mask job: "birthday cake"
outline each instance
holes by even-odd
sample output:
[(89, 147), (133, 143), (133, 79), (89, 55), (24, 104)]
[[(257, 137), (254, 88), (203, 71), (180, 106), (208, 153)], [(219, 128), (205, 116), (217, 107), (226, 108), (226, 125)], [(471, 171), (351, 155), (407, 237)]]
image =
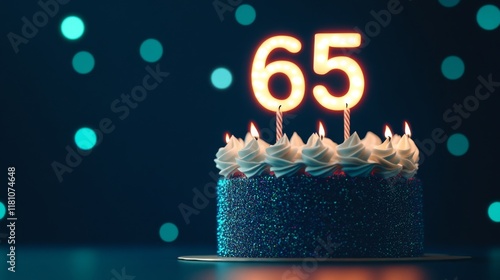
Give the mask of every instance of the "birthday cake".
[(215, 161), (221, 175), (217, 188), (217, 226), (218, 255), (222, 257), (266, 258), (355, 258), (359, 257), (380, 258), (418, 257), (423, 255), (422, 183), (415, 177), (418, 167), (419, 150), (408, 135), (388, 137), (384, 142), (377, 136), (369, 131), (362, 140), (355, 131), (342, 144), (337, 144), (330, 139), (315, 133), (310, 136), (305, 144), (296, 132), (290, 138), (285, 134), (273, 146), (248, 133), (244, 140), (231, 136), (227, 141), (227, 145), (217, 152)]

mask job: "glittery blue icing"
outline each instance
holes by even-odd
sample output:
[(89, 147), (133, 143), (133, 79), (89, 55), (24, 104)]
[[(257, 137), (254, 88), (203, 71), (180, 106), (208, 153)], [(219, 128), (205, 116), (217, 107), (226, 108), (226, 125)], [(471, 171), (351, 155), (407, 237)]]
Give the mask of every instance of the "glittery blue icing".
[(289, 257), (300, 258), (313, 257), (317, 258), (334, 257), (414, 257), (423, 255), (423, 235), (422, 184), (417, 178), (405, 179), (399, 176), (387, 180), (373, 176), (364, 178), (335, 175), (324, 179), (301, 174), (288, 177), (277, 178), (271, 175), (265, 175), (248, 178), (220, 178), (217, 189), (218, 255), (228, 257)]

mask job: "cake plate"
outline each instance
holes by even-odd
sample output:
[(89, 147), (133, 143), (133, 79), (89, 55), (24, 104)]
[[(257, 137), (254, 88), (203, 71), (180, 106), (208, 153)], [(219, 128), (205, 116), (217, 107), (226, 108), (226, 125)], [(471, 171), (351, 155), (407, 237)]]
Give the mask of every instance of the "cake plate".
[(293, 262), (301, 262), (311, 260), (324, 263), (342, 263), (365, 262), (409, 262), (432, 261), (454, 261), (471, 259), (471, 256), (458, 256), (442, 254), (425, 254), (420, 257), (387, 258), (318, 258), (320, 259), (312, 258), (251, 258), (229, 257), (223, 257), (215, 255), (202, 255), (180, 256), (179, 255), (178, 260), (185, 261), (214, 262), (259, 262), (270, 263)]

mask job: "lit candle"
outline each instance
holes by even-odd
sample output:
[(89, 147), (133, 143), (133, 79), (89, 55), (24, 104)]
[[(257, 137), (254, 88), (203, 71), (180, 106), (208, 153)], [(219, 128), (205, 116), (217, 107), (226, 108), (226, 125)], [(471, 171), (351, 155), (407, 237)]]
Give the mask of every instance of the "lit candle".
[(256, 139), (254, 140), (259, 140), (259, 135), (258, 131), (255, 126), (253, 122), (251, 122), (250, 125), (250, 131), (251, 135)]
[(320, 140), (323, 140), (325, 136), (325, 130), (321, 121), (319, 122), (318, 135), (320, 136)]
[(230, 137), (229, 133), (226, 133), (225, 136), (225, 140), (226, 144), (229, 143), (230, 139)]
[(385, 133), (385, 137), (390, 141), (392, 136), (392, 133), (388, 125), (386, 125)]
[(320, 142), (322, 142), (323, 145), (333, 149), (335, 151), (337, 144), (330, 139), (331, 138), (326, 137), (326, 131), (324, 126), (321, 121), (319, 121), (318, 126), (318, 134)]
[(349, 138), (350, 134), (350, 110), (347, 103), (346, 102), (346, 106), (344, 110), (344, 141), (345, 141)]
[(408, 122), (405, 121), (405, 134), (409, 136), (407, 137), (411, 137), (411, 132)]
[(411, 132), (406, 122), (405, 127), (405, 134), (401, 138), (397, 146), (397, 152), (400, 159), (400, 163), (399, 163), (402, 167), (401, 175), (406, 178), (410, 178), (414, 176), (418, 169), (418, 153), (419, 153), (418, 149), (411, 138), (410, 139)]
[(276, 113), (276, 142), (278, 142), (281, 138), (283, 135), (283, 129), (282, 118), (281, 105), (280, 105)]
[(411, 132), (409, 124), (405, 120), (405, 135), (409, 136), (408, 137), (409, 142), (411, 146), (411, 150), (415, 152), (414, 153), (412, 159), (414, 163), (418, 165), (419, 159), (419, 150), (415, 143), (411, 138)]

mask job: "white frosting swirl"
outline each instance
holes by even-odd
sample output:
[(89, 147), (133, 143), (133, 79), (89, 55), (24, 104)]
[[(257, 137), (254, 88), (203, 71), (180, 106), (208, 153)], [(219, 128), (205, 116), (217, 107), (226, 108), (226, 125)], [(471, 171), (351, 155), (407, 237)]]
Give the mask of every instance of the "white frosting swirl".
[(290, 142), (293, 147), (297, 147), (298, 148), (298, 152), (301, 152), (304, 145), (305, 145), (303, 141), (299, 135), (295, 132), (292, 135), (291, 139), (290, 137)]
[(394, 134), (391, 138), (392, 145), (393, 147), (397, 147), (400, 140), (401, 140), (401, 136), (397, 134)]
[(375, 134), (373, 132), (369, 131), (370, 132), (367, 132), (365, 136), (361, 141), (367, 150), (371, 152), (373, 149), (375, 147), (382, 144), (382, 142), (380, 138)]
[(216, 166), (220, 171), (219, 174), (225, 177), (230, 177), (233, 173), (237, 171), (239, 166), (236, 161), (237, 154), (240, 149), (244, 146), (243, 140), (232, 136), (231, 137), (225, 147), (220, 148), (216, 154), (216, 159), (214, 159)]
[(329, 176), (333, 174), (340, 166), (339, 165), (338, 158), (335, 151), (336, 145), (334, 142), (327, 138), (321, 140), (319, 136), (315, 133), (309, 137), (306, 145), (302, 148), (302, 161), (306, 166), (305, 171), (314, 176), (323, 177)]
[[(270, 170), (275, 173), (275, 177), (290, 176), (294, 174), (303, 167), (303, 164), (297, 160), (301, 158), (301, 151), (303, 143), (299, 136), (295, 132), (291, 139), (293, 139), (295, 135), (294, 144), (290, 142), (286, 134), (281, 137), (276, 144), (272, 145), (266, 149), (266, 162), (271, 166)], [(302, 142), (302, 145), (299, 143)]]
[(337, 151), (343, 171), (351, 177), (360, 176), (364, 177), (369, 176), (373, 168), (374, 163), (368, 161), (370, 153), (365, 147), (358, 136), (357, 132), (354, 132), (348, 139), (341, 144), (337, 146)]
[[(418, 163), (414, 160), (415, 152), (419, 150), (412, 147), (411, 140), (407, 135), (403, 135), (398, 143), (397, 152), (400, 158), (400, 165), (402, 165), (401, 175), (406, 178), (410, 178), (414, 176), (418, 169)], [(418, 154), (417, 157), (418, 159)]]
[(247, 132), (246, 136), (245, 134), (244, 143), (245, 145), (251, 141), (251, 140), (255, 140), (255, 137), (250, 134), (252, 133), (248, 132)]
[(419, 150), (414, 141), (409, 137), (408, 136), (409, 143), (410, 141), (411, 149), (414, 153), (412, 158), (414, 163), (418, 165), (419, 159)]
[(374, 173), (385, 178), (393, 177), (400, 173), (402, 168), (400, 164), (399, 166), (400, 159), (395, 149), (393, 149), (392, 142), (388, 138), (380, 145), (374, 147), (370, 156), (368, 159), (375, 162)]
[[(414, 152), (413, 159), (414, 163), (418, 163), (419, 161), (419, 149), (411, 138), (412, 137), (407, 136), (410, 143), (412, 152)], [(393, 147), (398, 147), (399, 141), (400, 141), (402, 137), (399, 135), (395, 134), (392, 138), (391, 141), (393, 145)]]
[(348, 175), (352, 177), (360, 176), (365, 177), (373, 173), (387, 179), (400, 174), (407, 179), (414, 176), (418, 169), (419, 151), (414, 141), (407, 135), (400, 136), (396, 134), (390, 140), (386, 139), (382, 144), (379, 137), (371, 132), (367, 132), (366, 136), (361, 141), (356, 131), (343, 143), (338, 145), (328, 138), (321, 139), (315, 132), (309, 139), (305, 145), (298, 134), (294, 132), (290, 139), (286, 134), (275, 144), (271, 146), (261, 139), (256, 140), (249, 132), (244, 140), (231, 136), (225, 147), (219, 148), (215, 159), (216, 167), (220, 170), (219, 174), (227, 178), (240, 171), (248, 177), (259, 175), (270, 170), (278, 177), (291, 176), (305, 167), (305, 171), (313, 176), (320, 177), (330, 176), (336, 171), (341, 169)]
[(245, 142), (245, 147), (238, 152), (238, 156), (236, 159), (236, 161), (239, 166), (239, 170), (243, 173), (248, 177), (250, 177), (261, 174), (265, 171), (269, 169), (268, 165), (265, 161), (266, 156), (265, 151), (269, 144), (262, 140), (261, 139), (255, 140), (255, 138), (250, 138), (246, 137)]

